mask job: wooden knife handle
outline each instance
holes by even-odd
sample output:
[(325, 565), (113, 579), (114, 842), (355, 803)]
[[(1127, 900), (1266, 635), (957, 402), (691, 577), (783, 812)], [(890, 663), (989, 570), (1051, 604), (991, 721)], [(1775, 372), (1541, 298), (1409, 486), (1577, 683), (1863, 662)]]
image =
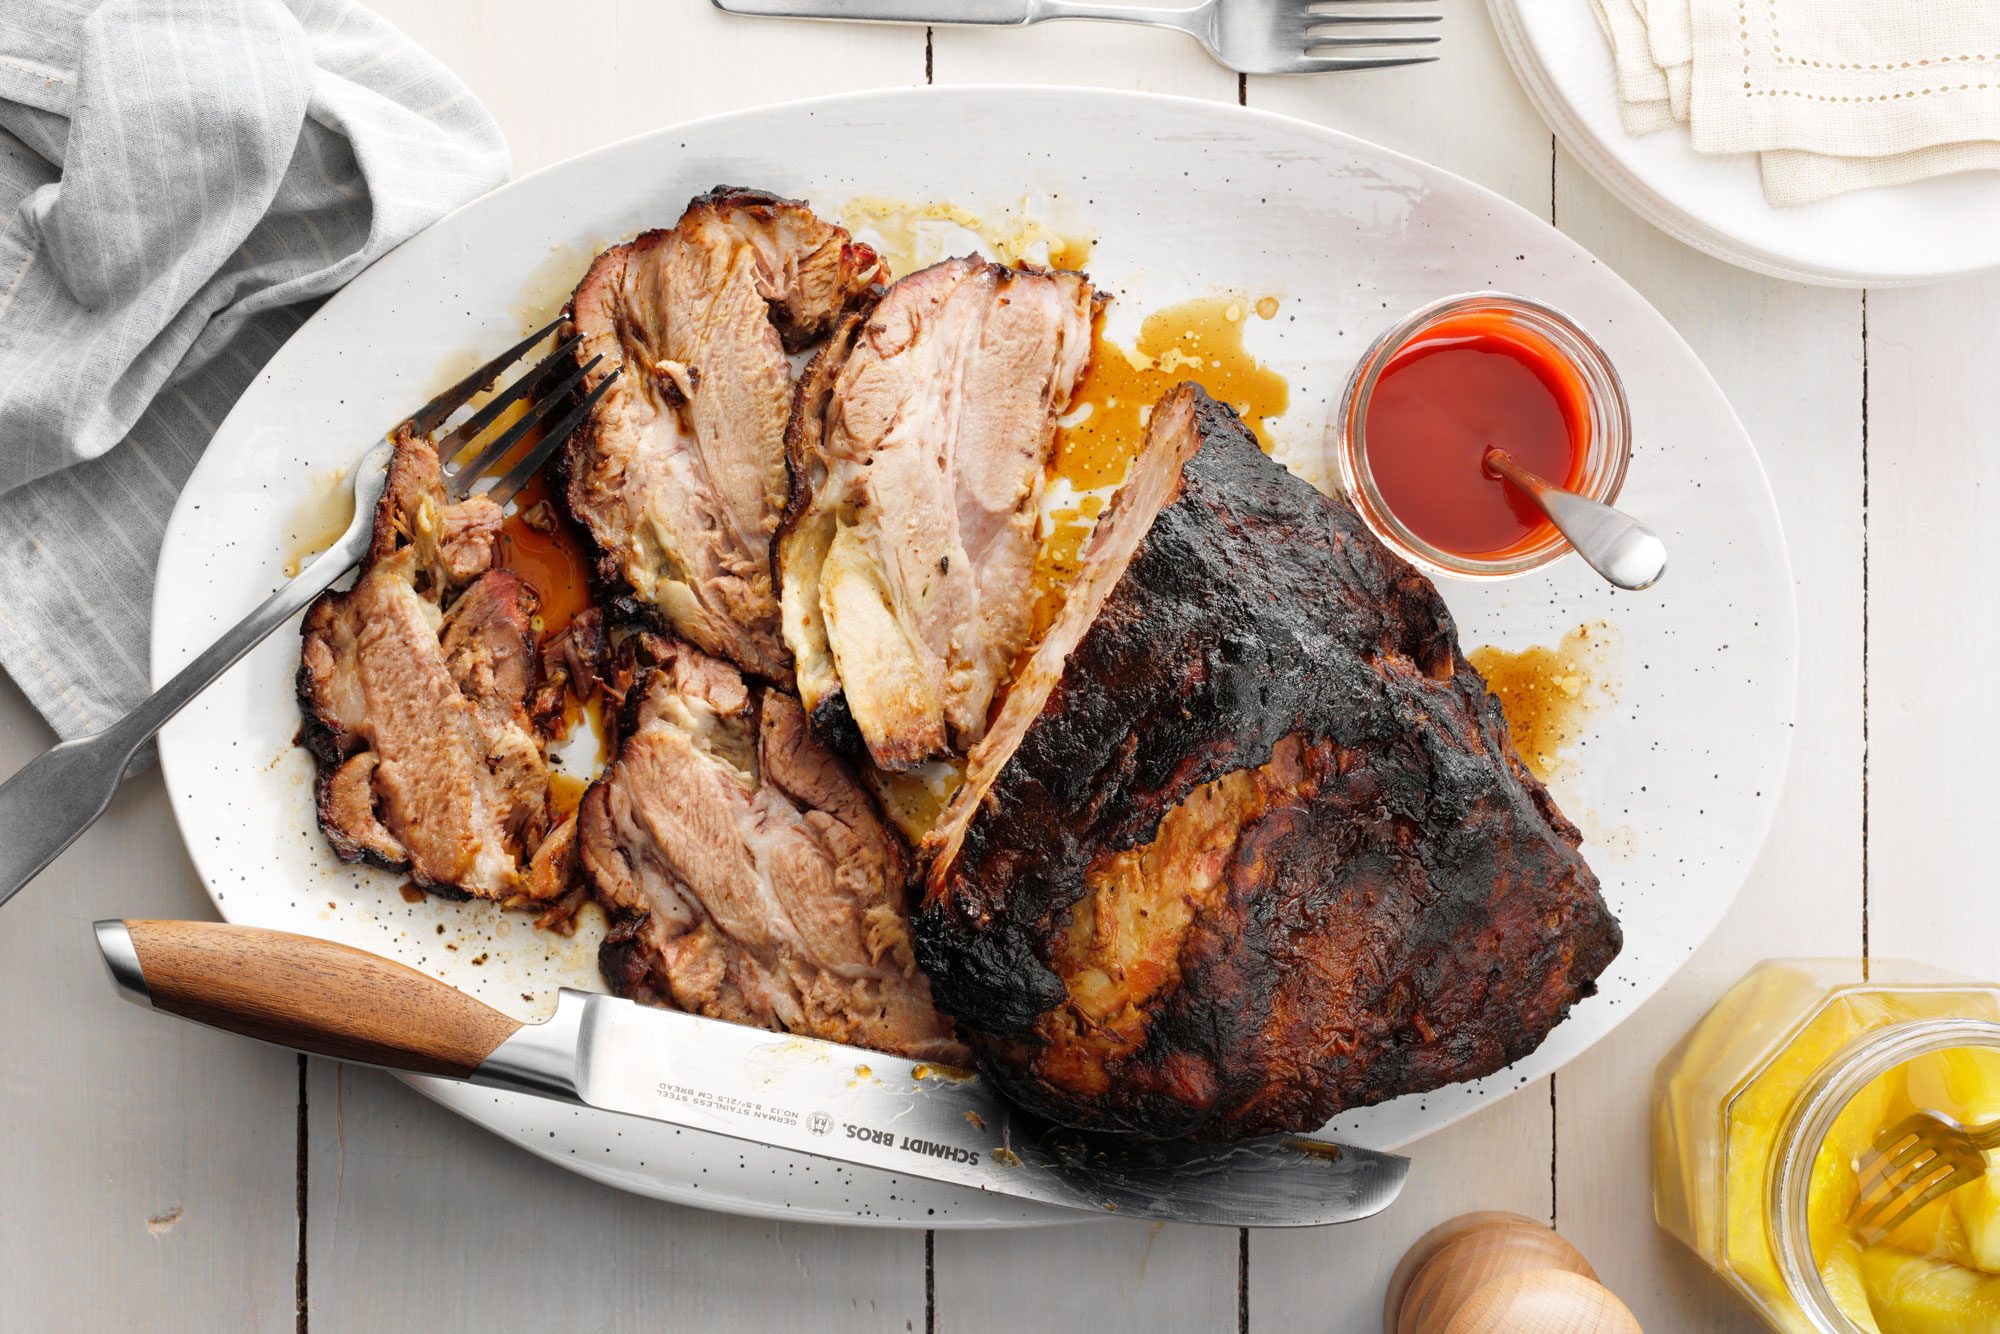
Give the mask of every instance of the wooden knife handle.
[(406, 1071), (464, 1078), (523, 1025), (460, 991), (412, 968), (341, 944), (282, 932), (220, 923), (133, 920), (97, 923), (98, 941), (120, 986), (156, 1009), (231, 1032), (318, 1055)]

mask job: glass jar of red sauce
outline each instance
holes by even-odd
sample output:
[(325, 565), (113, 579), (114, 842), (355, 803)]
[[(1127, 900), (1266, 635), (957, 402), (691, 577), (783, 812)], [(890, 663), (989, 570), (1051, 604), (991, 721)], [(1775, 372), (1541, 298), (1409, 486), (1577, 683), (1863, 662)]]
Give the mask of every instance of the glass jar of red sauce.
[(1619, 495), (1630, 456), (1630, 419), (1622, 384), (1604, 351), (1565, 314), (1527, 298), (1496, 291), (1448, 297), (1418, 309), (1381, 335), (1356, 364), (1343, 398), (1337, 454), (1343, 485), (1365, 521), (1393, 548), (1427, 572), (1462, 578), (1509, 577), (1540, 568), (1570, 552), (1569, 544), (1526, 496), (1484, 468), (1487, 448), (1504, 448), (1523, 466), (1550, 481), (1608, 504)]

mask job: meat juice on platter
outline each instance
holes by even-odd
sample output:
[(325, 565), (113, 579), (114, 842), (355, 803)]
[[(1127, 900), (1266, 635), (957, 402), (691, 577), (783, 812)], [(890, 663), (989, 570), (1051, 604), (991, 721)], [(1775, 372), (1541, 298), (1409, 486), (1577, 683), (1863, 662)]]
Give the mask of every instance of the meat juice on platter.
[(1194, 298), (1145, 315), (1130, 348), (1104, 337), (1100, 315), (1091, 362), (1075, 393), (1055, 447), (1053, 499), (1044, 512), (1045, 538), (1035, 580), (1034, 633), (1039, 638), (1061, 605), (1086, 540), (1109, 495), (1124, 478), (1153, 405), (1178, 383), (1189, 378), (1235, 409), (1269, 453), (1269, 422), (1283, 415), (1289, 403), (1289, 387), (1283, 377), (1257, 360), (1244, 345), (1249, 319), (1273, 320), (1282, 306), (1278, 297), (1222, 294)]
[(537, 475), (522, 488), (500, 534), (497, 564), (522, 576), (534, 589), (539, 597), (538, 630), (545, 637), (567, 630), (572, 620), (591, 606), (590, 568), (582, 540), (551, 498), (545, 478)]
[[(1245, 331), (1282, 310), (1277, 295), (1212, 295), (1144, 315), (1129, 349), (1104, 337), (1105, 295), (1079, 270), (1092, 244), (1021, 214), (990, 230), (968, 209), (858, 200), (831, 214), (754, 190), (717, 186), (669, 225), (600, 253), (570, 299), (567, 328), (624, 375), (508, 516), (440, 506), (423, 443), (406, 441), (361, 581), (309, 615), (301, 691), (320, 773), (320, 819), (337, 853), (407, 870), (414, 887), (535, 908), (556, 925), (588, 896), (611, 917), (599, 962), (611, 989), (643, 1002), (950, 1063), (967, 1056), (1024, 1105), (1067, 1123), (1167, 1137), (1316, 1129), (1336, 1111), (1487, 1073), (1535, 1048), (1616, 954), (1620, 938), (1570, 826), (1524, 759), (1429, 581), (1381, 543), (1345, 501), (1316, 492), (1266, 456), (1289, 386), (1245, 349)], [(550, 757), (590, 702), (606, 749), (581, 794)]]
[(1607, 654), (1617, 634), (1609, 622), (1598, 621), (1574, 627), (1555, 645), (1532, 645), (1513, 651), (1485, 645), (1471, 650), (1467, 659), (1481, 673), (1506, 714), (1514, 743), (1528, 769), (1545, 784), (1559, 781), (1574, 763), (1567, 752), (1578, 742), (1594, 710), (1614, 694)]

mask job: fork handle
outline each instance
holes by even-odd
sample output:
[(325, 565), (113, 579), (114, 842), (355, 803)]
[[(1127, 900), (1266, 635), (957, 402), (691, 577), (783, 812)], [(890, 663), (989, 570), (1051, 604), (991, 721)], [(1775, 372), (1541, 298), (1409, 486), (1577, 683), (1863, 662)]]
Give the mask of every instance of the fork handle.
[(930, 25), (1020, 26), (1052, 19), (1072, 18), (1130, 22), (1192, 30), (1189, 25), (1210, 7), (1206, 2), (1186, 10), (1144, 6), (1128, 6), (1082, 3), (1077, 0), (858, 0), (727, 0), (712, 0), (716, 7), (731, 13), (757, 16)]
[(4, 904), (88, 829), (109, 805), (135, 753), (181, 709), (254, 647), (360, 562), (367, 549), (376, 506), (386, 481), (386, 471), (379, 467), (355, 478), (356, 512), (340, 539), (127, 714), (100, 732), (58, 744), (26, 764), (0, 786), (0, 906)]
[(1009, 26), (1031, 23), (1035, 0), (867, 0), (859, 4), (821, 0), (713, 0), (716, 7), (727, 12), (755, 16), (914, 24)]

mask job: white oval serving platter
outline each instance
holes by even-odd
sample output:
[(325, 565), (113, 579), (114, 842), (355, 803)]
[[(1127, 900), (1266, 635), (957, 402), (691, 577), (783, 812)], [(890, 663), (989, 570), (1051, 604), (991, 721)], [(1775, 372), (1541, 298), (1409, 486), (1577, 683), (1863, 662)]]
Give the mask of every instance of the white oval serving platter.
[[(1668, 577), (1650, 594), (1614, 594), (1576, 560), (1513, 583), (1444, 586), (1467, 647), (1552, 644), (1581, 623), (1611, 624), (1606, 696), (1553, 784), (1626, 931), (1626, 947), (1590, 998), (1531, 1057), (1492, 1077), (1342, 1116), (1328, 1132), (1374, 1147), (1402, 1147), (1574, 1058), (1654, 992), (1705, 938), (1737, 893), (1765, 837), (1788, 761), (1795, 689), (1795, 613), (1787, 555), (1774, 504), (1752, 446), (1709, 374), (1659, 314), (1586, 251), (1506, 200), (1437, 169), (1322, 127), (1224, 104), (1102, 91), (1010, 87), (894, 90), (759, 109), (650, 133), (536, 173), (461, 209), (378, 262), (317, 312), (268, 365), (219, 429), (171, 519), (155, 596), (153, 675), (162, 680), (274, 587), (335, 476), (395, 418), (554, 310), (596, 247), (650, 225), (670, 224), (692, 194), (726, 181), (811, 199), (837, 217), (842, 199), (883, 196), (1003, 211), (1030, 204), (1063, 231), (1093, 234), (1092, 276), (1115, 296), (1110, 334), (1128, 334), (1145, 312), (1219, 290), (1281, 298), (1275, 317), (1248, 320), (1248, 348), (1289, 378), (1292, 406), (1274, 425), (1280, 456), (1313, 481), (1331, 477), (1326, 418), (1353, 360), (1382, 327), (1418, 304), (1465, 289), (1514, 289), (1562, 307), (1600, 339), (1626, 379), (1638, 440), (1624, 503), (1663, 533), (1673, 553)], [(546, 1014), (558, 985), (598, 988), (595, 923), (564, 939), (483, 903), (405, 902), (399, 876), (339, 864), (316, 828), (293, 688), (298, 638), (281, 631), (193, 705), (162, 735), (162, 766), (191, 858), (225, 919), (332, 938), (408, 962), (524, 1019)], [(424, 1093), (527, 1149), (621, 1188), (702, 1206), (775, 1217), (947, 1227), (1050, 1221), (1050, 1213), (998, 1199), (587, 1110), (418, 1078)]]

